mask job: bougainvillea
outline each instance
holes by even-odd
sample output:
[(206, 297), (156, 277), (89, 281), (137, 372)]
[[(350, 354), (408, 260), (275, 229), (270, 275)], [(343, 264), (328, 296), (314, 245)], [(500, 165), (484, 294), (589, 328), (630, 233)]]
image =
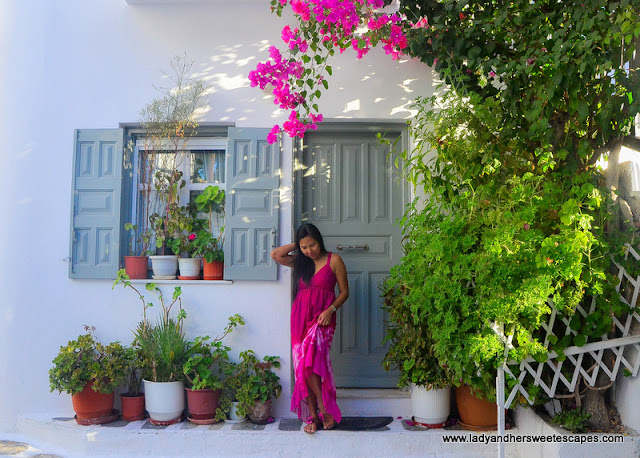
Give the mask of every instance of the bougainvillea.
[(401, 26), (402, 21), (399, 15), (382, 12), (385, 0), (271, 0), (272, 10), (280, 16), (284, 7), (289, 6), (299, 22), (299, 27), (284, 26), (280, 37), (287, 48), (283, 52), (272, 46), (269, 51), (270, 60), (261, 63), (248, 75), (252, 86), (273, 93), (275, 105), (289, 112), (288, 120), (281, 125), (274, 126), (268, 138), (269, 143), (275, 142), (282, 131), (293, 137), (303, 137), (306, 130), (315, 128), (322, 119), (317, 103), (323, 89), (329, 88), (327, 77), (332, 75), (332, 69), (327, 60), (337, 51), (342, 53), (350, 49), (354, 50), (357, 58), (363, 58), (377, 42), (382, 42), (386, 53), (396, 60), (407, 46), (407, 38)]

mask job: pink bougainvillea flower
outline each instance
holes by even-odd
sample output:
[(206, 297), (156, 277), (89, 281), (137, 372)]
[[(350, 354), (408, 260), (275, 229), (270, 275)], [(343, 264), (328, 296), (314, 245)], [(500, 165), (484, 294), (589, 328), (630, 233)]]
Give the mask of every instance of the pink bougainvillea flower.
[(196, 239), (197, 235), (195, 233), (191, 233), (188, 238), (191, 242), (192, 241), (195, 239)]
[(310, 11), (309, 7), (307, 3), (301, 0), (291, 0), (291, 6), (294, 13), (299, 15), (303, 21), (309, 21), (310, 17)]
[(489, 76), (493, 78), (494, 76), (495, 78), (496, 74), (494, 71), (490, 71), (488, 74)]
[(267, 140), (269, 144), (272, 144), (277, 142), (278, 141), (278, 137), (281, 131), (281, 129), (279, 125), (274, 125), (271, 130), (267, 136)]
[[(291, 39), (291, 38), (295, 36), (295, 33), (291, 31), (290, 25), (286, 25), (282, 30), (281, 35), (282, 40), (286, 43), (288, 43)], [(297, 27), (295, 30), (297, 31)]]
[(533, 65), (534, 62), (535, 64), (535, 58), (530, 58), (526, 60), (528, 66), (529, 65)]

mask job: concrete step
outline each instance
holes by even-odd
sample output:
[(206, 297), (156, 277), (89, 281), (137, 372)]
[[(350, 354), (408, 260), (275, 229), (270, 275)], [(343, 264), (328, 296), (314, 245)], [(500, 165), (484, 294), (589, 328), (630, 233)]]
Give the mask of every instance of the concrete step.
[[(387, 426), (371, 431), (319, 431), (313, 435), (304, 434), (301, 421), (293, 418), (280, 419), (268, 425), (218, 423), (210, 426), (197, 426), (186, 421), (162, 428), (152, 425), (146, 420), (134, 422), (119, 421), (99, 426), (79, 426), (72, 417), (52, 417), (48, 415), (36, 415), (19, 418), (13, 437), (1, 436), (0, 443), (7, 450), (17, 450), (16, 445), (5, 441), (20, 441), (31, 446), (28, 451), (19, 450), (19, 456), (58, 456), (71, 458), (93, 456), (133, 457), (142, 456), (172, 457), (189, 456), (216, 456), (305, 457), (310, 456), (351, 457), (498, 457), (498, 438), (496, 432), (479, 433), (466, 431), (457, 426), (440, 429), (424, 430), (411, 425), (407, 418), (395, 419)], [(623, 436), (623, 443), (611, 443), (612, 435), (599, 434), (575, 435), (546, 423), (530, 409), (518, 408), (516, 412), (516, 428), (506, 431), (505, 456), (516, 458), (605, 456), (610, 457), (640, 457), (640, 437), (633, 432)], [(349, 410), (349, 403), (360, 396), (361, 404), (363, 393), (350, 393), (344, 407)], [(369, 410), (381, 413), (370, 405)]]
[(378, 416), (411, 417), (411, 405), (410, 392), (398, 389), (337, 389), (337, 402), (344, 416)]
[[(198, 426), (185, 422), (163, 427), (152, 426), (148, 421), (126, 422), (122, 421), (96, 426), (80, 426), (71, 418), (53, 418), (45, 416), (20, 417), (17, 426), (18, 433), (42, 449), (51, 450), (63, 457), (108, 456), (128, 457), (145, 456), (244, 456), (277, 457), (281, 456), (382, 457), (408, 456), (423, 457), (494, 457), (498, 454), (496, 444), (462, 443), (446, 443), (445, 437), (459, 436), (468, 438), (479, 434), (457, 429), (443, 429), (423, 430), (410, 425), (406, 419), (396, 419), (388, 426), (372, 431), (319, 431), (313, 435), (306, 434), (302, 431), (301, 422), (296, 419), (283, 419), (267, 425), (221, 423), (208, 426)], [(516, 444), (510, 444), (506, 449), (509, 456), (519, 456)]]

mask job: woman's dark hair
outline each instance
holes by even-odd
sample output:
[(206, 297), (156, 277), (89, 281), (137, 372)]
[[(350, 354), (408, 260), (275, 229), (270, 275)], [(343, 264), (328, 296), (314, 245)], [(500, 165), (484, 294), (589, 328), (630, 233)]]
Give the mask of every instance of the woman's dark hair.
[(322, 235), (316, 226), (310, 223), (303, 223), (298, 228), (296, 232), (295, 241), (298, 252), (293, 268), (293, 275), (294, 295), (297, 294), (300, 279), (301, 279), (308, 284), (315, 273), (315, 264), (313, 260), (302, 253), (300, 249), (300, 240), (308, 236), (309, 236), (316, 240), (320, 246), (321, 253), (326, 253), (326, 251)]

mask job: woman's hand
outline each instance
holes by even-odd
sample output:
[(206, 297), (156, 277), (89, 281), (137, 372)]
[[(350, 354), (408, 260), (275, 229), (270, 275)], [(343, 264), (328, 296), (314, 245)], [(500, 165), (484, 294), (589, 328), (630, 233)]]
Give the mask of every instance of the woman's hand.
[(331, 322), (332, 317), (333, 313), (333, 308), (329, 307), (321, 313), (318, 317), (318, 324), (322, 326), (328, 326)]

